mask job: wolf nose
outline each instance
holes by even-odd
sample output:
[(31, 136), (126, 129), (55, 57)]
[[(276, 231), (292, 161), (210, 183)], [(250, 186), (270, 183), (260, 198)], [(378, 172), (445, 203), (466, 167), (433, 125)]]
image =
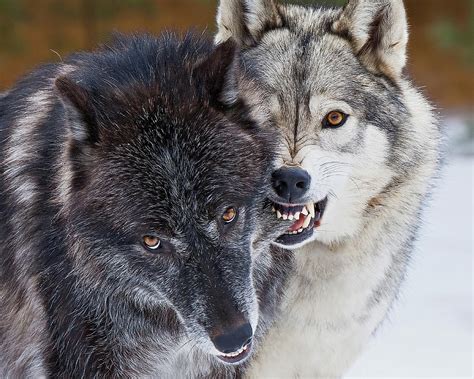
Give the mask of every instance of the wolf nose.
[(303, 197), (310, 187), (311, 178), (307, 171), (299, 168), (289, 167), (283, 167), (273, 172), (272, 177), (272, 185), (278, 196), (280, 197), (289, 203), (296, 203)]
[(215, 347), (222, 353), (227, 354), (232, 353), (237, 351), (251, 342), (253, 334), (252, 328), (249, 322), (229, 330), (224, 331), (224, 333), (213, 336), (211, 339)]

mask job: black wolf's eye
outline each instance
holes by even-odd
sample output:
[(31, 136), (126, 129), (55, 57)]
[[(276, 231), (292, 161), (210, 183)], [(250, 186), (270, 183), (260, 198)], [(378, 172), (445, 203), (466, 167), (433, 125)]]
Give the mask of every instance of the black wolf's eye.
[(161, 244), (161, 242), (159, 238), (155, 236), (147, 235), (143, 237), (143, 242), (147, 248), (152, 249), (150, 250), (155, 250), (159, 248)]
[(230, 207), (226, 209), (222, 216), (222, 220), (227, 224), (228, 224), (234, 221), (237, 215), (237, 211), (234, 207)]
[(332, 112), (328, 113), (324, 119), (322, 124), (323, 128), (336, 128), (341, 126), (344, 125), (348, 117), (348, 115), (340, 111), (330, 111)]

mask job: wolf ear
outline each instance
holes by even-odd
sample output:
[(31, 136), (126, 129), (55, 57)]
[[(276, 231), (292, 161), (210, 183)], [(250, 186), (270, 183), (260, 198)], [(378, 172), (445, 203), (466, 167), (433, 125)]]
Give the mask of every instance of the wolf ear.
[(236, 49), (236, 45), (233, 40), (229, 40), (215, 47), (213, 52), (203, 61), (193, 67), (192, 76), (198, 88), (203, 88), (205, 92), (205, 97), (210, 98), (211, 105), (217, 106), (221, 104), (221, 96), (227, 81), (230, 70), (235, 57)]
[(332, 26), (334, 32), (347, 36), (350, 40), (356, 53), (370, 71), (384, 74), (395, 80), (400, 77), (406, 62), (406, 50), (408, 39), (408, 24), (403, 0), (349, 0), (338, 20)]
[(55, 84), (57, 90), (66, 108), (69, 126), (73, 139), (79, 142), (86, 143), (93, 143), (98, 141), (98, 130), (95, 110), (93, 106), (92, 97), (91, 93), (68, 77), (60, 77), (56, 79)]
[(215, 38), (215, 43), (221, 43), (232, 37), (239, 45), (246, 46), (251, 46), (257, 42), (266, 30), (281, 26), (282, 20), (276, 4), (274, 0), (220, 0), (217, 16), (217, 20), (218, 32)]

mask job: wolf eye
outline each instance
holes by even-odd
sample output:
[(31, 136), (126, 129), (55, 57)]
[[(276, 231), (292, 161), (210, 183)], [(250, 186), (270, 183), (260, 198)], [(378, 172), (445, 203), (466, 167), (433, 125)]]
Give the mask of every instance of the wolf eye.
[(159, 238), (154, 236), (148, 235), (147, 235), (143, 237), (143, 242), (147, 248), (152, 249), (150, 250), (155, 250), (159, 248), (161, 244), (161, 242)]
[(234, 207), (230, 207), (226, 209), (222, 216), (222, 220), (227, 224), (228, 224), (234, 221), (237, 215), (237, 211)]
[(322, 124), (323, 128), (336, 128), (341, 126), (344, 125), (348, 117), (348, 115), (340, 111), (330, 111), (332, 112), (328, 113), (324, 119)]

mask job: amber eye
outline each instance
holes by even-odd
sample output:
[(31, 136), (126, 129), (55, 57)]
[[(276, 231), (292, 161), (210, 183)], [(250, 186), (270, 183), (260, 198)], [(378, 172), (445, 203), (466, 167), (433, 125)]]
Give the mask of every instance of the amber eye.
[(143, 237), (143, 242), (147, 248), (154, 250), (158, 249), (160, 247), (161, 243), (160, 239), (157, 237), (149, 235), (147, 235)]
[(233, 222), (237, 215), (237, 211), (234, 207), (230, 207), (226, 209), (222, 216), (223, 221), (227, 224)]
[(340, 111), (331, 111), (331, 112), (327, 114), (327, 115), (323, 121), (323, 127), (328, 128), (334, 128), (342, 126), (346, 121), (348, 116), (348, 115)]

